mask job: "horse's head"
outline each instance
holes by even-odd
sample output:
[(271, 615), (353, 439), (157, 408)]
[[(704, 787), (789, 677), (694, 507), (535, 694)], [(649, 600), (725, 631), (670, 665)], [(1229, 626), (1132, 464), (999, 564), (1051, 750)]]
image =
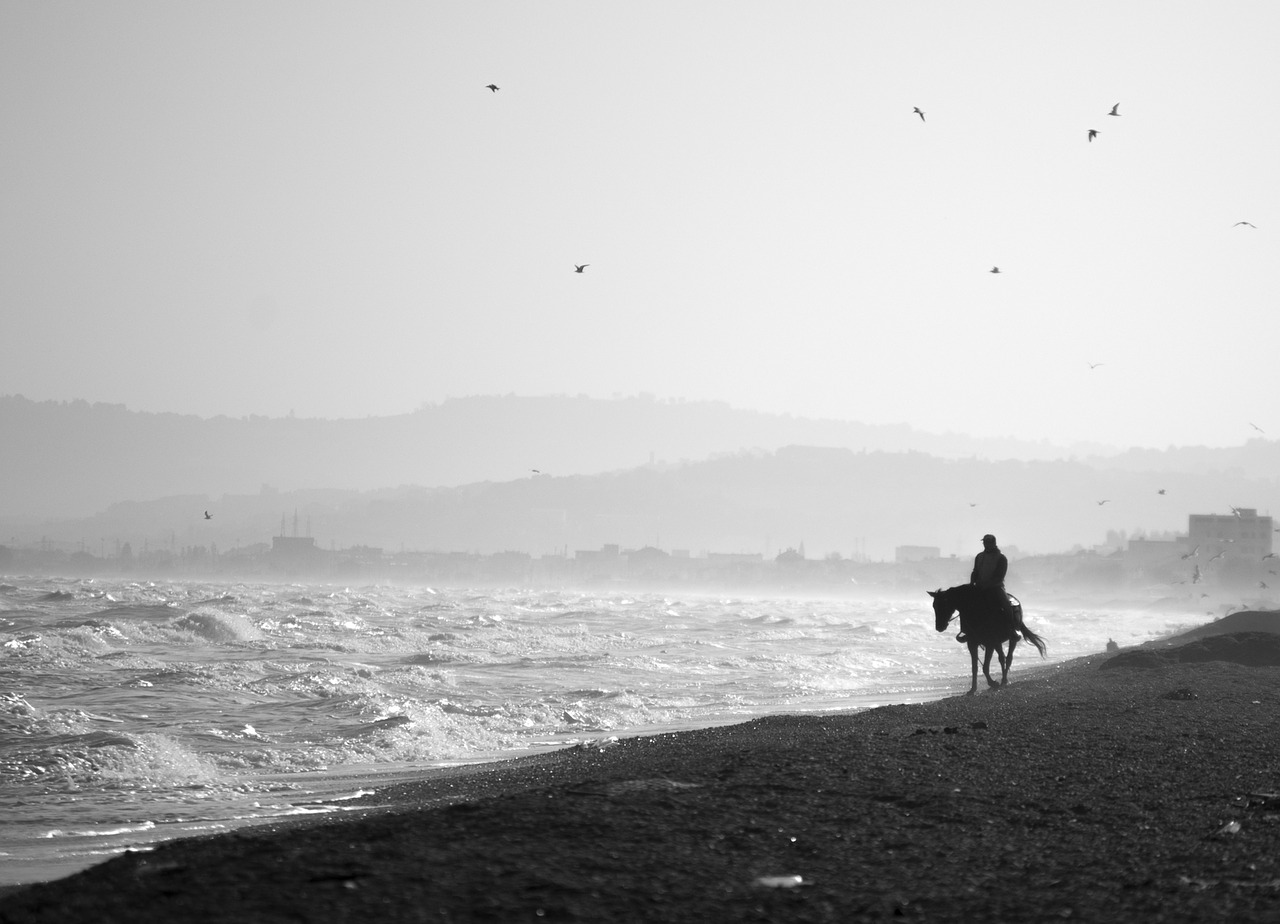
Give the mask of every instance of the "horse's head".
[(945, 632), (956, 611), (956, 607), (944, 590), (940, 590), (928, 592), (933, 600), (933, 607), (935, 614), (935, 627), (938, 632)]

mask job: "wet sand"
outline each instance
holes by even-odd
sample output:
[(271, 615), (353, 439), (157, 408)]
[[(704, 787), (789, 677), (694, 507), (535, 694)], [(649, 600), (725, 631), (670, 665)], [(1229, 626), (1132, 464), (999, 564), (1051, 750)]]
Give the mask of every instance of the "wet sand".
[[(1024, 659), (1005, 690), (851, 714), (774, 717), (715, 729), (626, 739), (605, 748), (578, 748), (502, 763), (448, 770), (378, 794), (368, 814), (246, 829), (222, 836), (168, 843), (149, 853), (131, 853), (60, 881), (27, 887), (0, 897), (0, 922), (283, 921), (546, 921), (633, 922), (928, 920), (1277, 921), (1280, 910), (1280, 635), (1266, 632), (1202, 637), (1183, 647), (1137, 649), (1034, 671)], [(967, 673), (966, 659), (957, 651), (957, 673)]]

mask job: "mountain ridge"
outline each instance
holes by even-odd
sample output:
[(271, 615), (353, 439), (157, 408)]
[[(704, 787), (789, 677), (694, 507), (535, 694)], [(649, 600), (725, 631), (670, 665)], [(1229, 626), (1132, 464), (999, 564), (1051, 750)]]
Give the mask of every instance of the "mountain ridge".
[(327, 488), (366, 490), (395, 485), (457, 486), (468, 482), (517, 478), (535, 469), (562, 474), (596, 474), (659, 461), (696, 460), (747, 449), (774, 450), (785, 445), (821, 445), (885, 451), (923, 451), (944, 457), (1059, 458), (1071, 451), (1045, 443), (925, 433), (907, 426), (810, 419), (735, 409), (717, 402), (662, 402), (646, 396), (607, 400), (578, 397), (480, 396), (450, 399), (403, 415), (332, 420), (315, 418), (213, 417), (132, 411), (120, 405), (28, 400), (20, 395), (0, 397), (0, 472), (0, 512), (29, 516), (79, 516), (122, 500), (149, 499), (190, 492), (246, 493), (266, 484), (285, 490)]

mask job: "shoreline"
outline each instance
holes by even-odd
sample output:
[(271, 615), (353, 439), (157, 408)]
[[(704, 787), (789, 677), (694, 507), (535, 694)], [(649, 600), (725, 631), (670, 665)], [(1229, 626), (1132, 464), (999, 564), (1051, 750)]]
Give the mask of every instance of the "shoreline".
[[(133, 847), (116, 849), (93, 860), (77, 857), (54, 860), (39, 867), (44, 873), (16, 882), (0, 882), (0, 898), (29, 887), (65, 879), (130, 852), (143, 854), (172, 841), (228, 835), (246, 829), (279, 829), (340, 821), (346, 813), (356, 817), (396, 807), (397, 798), (387, 795), (431, 781), (473, 777), (510, 765), (519, 767), (552, 757), (561, 752), (613, 746), (618, 740), (683, 734), (745, 724), (760, 718), (794, 716), (818, 716), (862, 713), (887, 706), (933, 702), (956, 694), (966, 682), (958, 678), (944, 687), (908, 691), (896, 699), (885, 693), (868, 693), (846, 699), (847, 705), (788, 709), (726, 721), (685, 722), (623, 730), (613, 735), (602, 733), (584, 739), (557, 744), (549, 743), (409, 769), (405, 768), (370, 775), (349, 771), (340, 774), (345, 780), (340, 784), (327, 780), (323, 791), (310, 790), (295, 797), (294, 806), (332, 806), (330, 811), (237, 819), (216, 832), (178, 833), (141, 840)], [(364, 795), (352, 797), (350, 791), (369, 789)], [(1053, 665), (1031, 665), (1026, 673), (1038, 668), (1047, 668)]]
[(1004, 690), (842, 713), (776, 715), (732, 725), (637, 737), (438, 771), (368, 796), (369, 812), (257, 825), (213, 837), (166, 842), (145, 853), (128, 853), (64, 879), (2, 893), (0, 921), (323, 920), (837, 921), (902, 916), (933, 920), (1057, 918), (1262, 921), (1280, 918), (1280, 753), (1280, 635), (1227, 638), (1259, 664), (1214, 659), (1189, 663), (1145, 650), (1146, 661), (1101, 655), (1024, 671)]

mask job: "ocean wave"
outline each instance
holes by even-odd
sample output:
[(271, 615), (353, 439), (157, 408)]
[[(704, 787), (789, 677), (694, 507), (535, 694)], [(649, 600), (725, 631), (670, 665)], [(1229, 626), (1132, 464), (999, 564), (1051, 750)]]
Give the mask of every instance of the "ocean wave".
[(136, 824), (75, 830), (52, 829), (41, 836), (50, 839), (68, 837), (72, 838), (89, 837), (113, 837), (121, 835), (141, 833), (155, 829), (156, 823), (149, 821)]
[(260, 630), (247, 618), (241, 615), (216, 612), (197, 611), (188, 613), (169, 623), (172, 628), (188, 632), (212, 642), (225, 643), (246, 643), (260, 640), (263, 636)]

